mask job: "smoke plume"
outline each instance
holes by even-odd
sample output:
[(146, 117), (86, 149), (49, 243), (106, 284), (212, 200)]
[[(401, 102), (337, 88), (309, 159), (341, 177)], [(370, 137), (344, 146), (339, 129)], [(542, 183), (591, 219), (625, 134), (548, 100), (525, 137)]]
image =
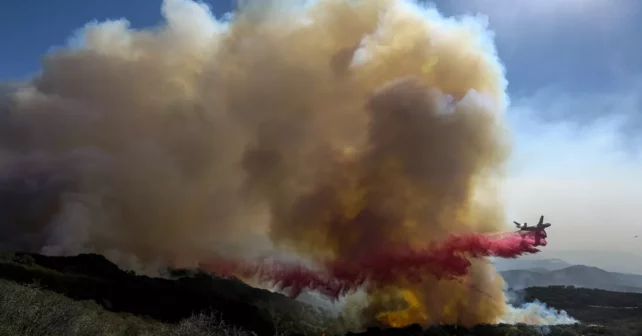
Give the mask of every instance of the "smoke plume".
[(525, 293), (522, 291), (515, 291), (507, 288), (505, 291), (507, 302), (509, 305), (507, 311), (499, 322), (508, 323), (522, 323), (534, 325), (540, 325), (540, 330), (543, 335), (549, 334), (550, 330), (549, 325), (570, 324), (581, 322), (568, 315), (566, 311), (552, 308), (537, 300), (530, 302), (525, 302)]
[[(0, 226), (2, 247), (51, 254), (102, 253), (123, 267), (153, 270), (162, 265), (211, 267), (211, 271), (249, 276), (262, 272), (273, 281), (281, 277), (255, 258), (269, 251), (284, 251), (325, 269), (315, 272), (300, 268), (315, 285), (303, 285), (334, 295), (370, 281), (367, 304), (360, 311), (366, 322), (399, 325), (410, 323), (494, 323), (506, 312), (501, 279), (482, 257), (491, 255), (512, 256), (535, 251), (532, 242), (522, 245), (522, 238), (487, 238), (504, 229), (503, 209), (496, 194), (509, 149), (502, 117), (507, 104), (506, 81), (484, 22), (475, 18), (445, 19), (435, 10), (399, 0), (342, 1), (323, 0), (295, 5), (282, 1), (247, 2), (221, 20), (215, 19), (206, 6), (187, 0), (164, 0), (162, 7), (165, 23), (153, 29), (133, 30), (125, 20), (89, 24), (70, 41), (70, 45), (45, 55), (40, 75), (2, 99), (0, 119)], [(496, 249), (508, 243), (515, 248), (504, 255)], [(355, 265), (366, 273), (353, 273)]]

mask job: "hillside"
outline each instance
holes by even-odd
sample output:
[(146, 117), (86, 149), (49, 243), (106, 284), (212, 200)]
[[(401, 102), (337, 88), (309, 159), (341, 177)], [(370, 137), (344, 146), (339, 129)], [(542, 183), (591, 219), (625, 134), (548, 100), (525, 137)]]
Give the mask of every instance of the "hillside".
[(93, 300), (109, 311), (131, 313), (135, 315), (148, 317), (162, 322), (176, 323), (199, 312), (218, 312), (226, 322), (236, 325), (242, 325), (247, 329), (261, 335), (273, 335), (276, 329), (274, 321), (278, 319), (280, 324), (304, 326), (302, 330), (292, 327), (296, 332), (323, 332), (314, 325), (332, 326), (330, 319), (323, 311), (280, 294), (251, 287), (237, 279), (223, 279), (195, 271), (173, 270), (176, 280), (139, 276), (121, 270), (102, 256), (94, 255), (81, 255), (73, 257), (49, 257), (32, 254), (4, 255), (0, 263), (0, 278), (23, 284), (37, 283), (47, 289), (77, 300)]
[(570, 286), (592, 288), (614, 291), (642, 293), (642, 275), (626, 274), (606, 271), (598, 268), (580, 265), (575, 265), (566, 268), (550, 270), (541, 269), (515, 270), (504, 271), (500, 273), (508, 285), (514, 289), (520, 289), (529, 287), (552, 286)]
[[(83, 255), (72, 257), (48, 257), (30, 254), (7, 254), (0, 257), (0, 335), (169, 335), (248, 335), (253, 332), (260, 336), (280, 334), (321, 335), (339, 335), (350, 328), (324, 311), (275, 293), (251, 287), (236, 279), (223, 279), (192, 270), (172, 270), (175, 280), (139, 276), (121, 270), (101, 256)], [(536, 327), (523, 325), (480, 325), (470, 329), (445, 325), (433, 326), (423, 330), (418, 326), (383, 330), (372, 328), (359, 335), (498, 335), (540, 335), (546, 330), (549, 336), (598, 335), (627, 336), (642, 328), (642, 294), (618, 293), (566, 287), (526, 288), (521, 296), (527, 301), (539, 300), (559, 309), (564, 309), (586, 324), (569, 326)]]
[(124, 313), (115, 313), (107, 311), (93, 301), (76, 301), (62, 295), (31, 285), (25, 286), (6, 280), (0, 280), (0, 335), (5, 336), (99, 336), (134, 335), (157, 336), (195, 336), (218, 335), (255, 336), (249, 332), (223, 322), (214, 314), (196, 314), (175, 324), (167, 324), (151, 319)]
[[(71, 335), (104, 336), (130, 336), (134, 335), (151, 336), (257, 336), (242, 327), (232, 325), (221, 320), (214, 314), (196, 314), (175, 324), (169, 324), (130, 314), (108, 312), (94, 302), (86, 301), (75, 301), (56, 293), (32, 286), (24, 286), (5, 280), (0, 280), (0, 336), (66, 336)], [(385, 329), (371, 328), (361, 334), (347, 333), (352, 336), (447, 336), (451, 335), (472, 336), (507, 336), (511, 335), (528, 336), (540, 336), (544, 333), (548, 336), (565, 336), (586, 335), (621, 336), (634, 335), (621, 328), (616, 330), (601, 326), (589, 326), (583, 325), (534, 327), (525, 325), (479, 325), (472, 328), (465, 328), (447, 325), (437, 325), (423, 329), (417, 325), (412, 325), (405, 328)], [(281, 336), (292, 334), (285, 330), (280, 330), (276, 335)], [(319, 336), (324, 334), (308, 333), (307, 335)]]

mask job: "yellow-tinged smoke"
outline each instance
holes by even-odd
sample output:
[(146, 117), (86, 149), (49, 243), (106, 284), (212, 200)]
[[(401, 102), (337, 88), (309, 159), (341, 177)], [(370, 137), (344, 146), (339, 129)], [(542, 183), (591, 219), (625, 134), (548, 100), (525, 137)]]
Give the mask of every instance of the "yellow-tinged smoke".
[[(295, 5), (282, 0), (247, 3), (225, 21), (215, 21), (205, 6), (186, 0), (165, 0), (162, 7), (167, 24), (153, 30), (131, 30), (125, 20), (88, 25), (69, 47), (45, 56), (42, 73), (15, 95), (2, 117), (10, 128), (0, 135), (1, 177), (17, 189), (31, 188), (26, 181), (36, 181), (36, 190), (22, 208), (1, 209), (12, 218), (5, 245), (57, 254), (97, 251), (126, 266), (166, 264), (189, 266), (219, 253), (252, 256), (263, 248), (282, 248), (311, 259), (348, 258), (390, 246), (421, 246), (455, 233), (499, 231), (504, 220), (495, 189), (508, 153), (502, 121), (506, 102), (504, 73), (483, 22), (470, 18), (459, 20), (442, 18), (435, 9), (420, 8), (408, 1), (380, 0), (354, 1), (324, 0)], [(475, 262), (468, 278), (443, 282), (425, 274), (419, 286), (399, 279), (397, 286), (373, 290), (362, 314), (368, 323), (376, 320), (387, 325), (496, 322), (503, 313), (502, 281), (488, 263)]]

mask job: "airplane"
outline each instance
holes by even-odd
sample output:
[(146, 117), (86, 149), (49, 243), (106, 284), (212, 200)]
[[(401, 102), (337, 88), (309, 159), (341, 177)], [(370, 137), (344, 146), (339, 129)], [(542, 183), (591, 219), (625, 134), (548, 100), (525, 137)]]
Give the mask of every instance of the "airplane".
[(535, 235), (535, 246), (539, 246), (541, 238), (546, 238), (547, 236), (545, 229), (552, 225), (549, 223), (544, 223), (544, 216), (542, 215), (537, 225), (528, 227), (527, 223), (521, 224), (515, 221), (514, 222), (520, 233), (523, 232), (527, 234), (533, 232)]

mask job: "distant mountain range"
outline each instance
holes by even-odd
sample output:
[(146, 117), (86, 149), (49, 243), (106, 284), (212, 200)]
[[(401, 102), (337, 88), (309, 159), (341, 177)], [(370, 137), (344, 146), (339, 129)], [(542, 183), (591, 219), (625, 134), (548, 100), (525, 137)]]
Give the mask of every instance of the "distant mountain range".
[(505, 271), (514, 270), (534, 270), (551, 271), (566, 268), (574, 265), (568, 262), (558, 259), (498, 259), (493, 262), (496, 269), (501, 272)]
[(498, 271), (503, 271), (517, 269), (545, 268), (548, 270), (560, 269), (574, 265), (586, 265), (600, 268), (607, 271), (614, 272), (634, 274), (642, 274), (642, 255), (633, 253), (614, 251), (588, 250), (555, 250), (543, 249), (540, 253), (524, 256), (517, 259), (496, 259), (492, 261)]
[(539, 260), (531, 264), (534, 267), (527, 269), (500, 270), (500, 273), (509, 287), (515, 289), (521, 289), (529, 287), (564, 286), (570, 286), (599, 289), (622, 292), (631, 292), (642, 293), (642, 275), (630, 274), (613, 272), (609, 272), (599, 268), (581, 265), (572, 265), (560, 260)]

